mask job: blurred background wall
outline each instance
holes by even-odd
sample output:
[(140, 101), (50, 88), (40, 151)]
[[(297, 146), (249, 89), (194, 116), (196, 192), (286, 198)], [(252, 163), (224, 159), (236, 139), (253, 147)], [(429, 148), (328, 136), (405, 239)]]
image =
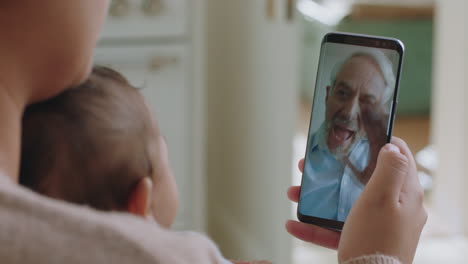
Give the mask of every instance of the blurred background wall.
[(292, 18), (288, 18), (288, 1), (273, 1), (269, 2), (245, 0), (236, 1), (224, 0), (212, 0), (207, 2), (207, 86), (208, 102), (207, 106), (208, 124), (207, 144), (208, 232), (219, 244), (223, 252), (230, 258), (270, 259), (278, 263), (289, 263), (291, 259), (291, 238), (284, 229), (284, 224), (291, 214), (290, 203), (286, 200), (285, 192), (291, 181), (292, 142), (296, 120), (298, 64), (297, 60), (298, 42), (296, 26)]

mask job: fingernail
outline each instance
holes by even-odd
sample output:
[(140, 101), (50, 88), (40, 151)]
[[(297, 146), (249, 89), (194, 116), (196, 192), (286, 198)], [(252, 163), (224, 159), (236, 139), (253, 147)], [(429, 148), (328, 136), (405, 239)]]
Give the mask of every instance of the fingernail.
[(398, 147), (394, 145), (389, 143), (389, 144), (386, 145), (386, 147), (388, 151), (400, 153), (400, 151)]

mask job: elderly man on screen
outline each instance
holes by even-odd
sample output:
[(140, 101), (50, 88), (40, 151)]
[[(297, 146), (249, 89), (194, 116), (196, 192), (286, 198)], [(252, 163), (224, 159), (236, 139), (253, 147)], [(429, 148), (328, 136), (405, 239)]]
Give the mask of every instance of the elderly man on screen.
[(382, 51), (376, 50), (372, 50), (353, 54), (343, 62), (336, 65), (331, 75), (331, 84), (327, 87), (325, 119), (320, 128), (309, 137), (301, 196), (300, 210), (302, 214), (340, 221), (345, 220), (354, 202), (363, 189), (374, 169), (380, 148), (386, 143), (388, 118), (395, 82), (392, 64)]

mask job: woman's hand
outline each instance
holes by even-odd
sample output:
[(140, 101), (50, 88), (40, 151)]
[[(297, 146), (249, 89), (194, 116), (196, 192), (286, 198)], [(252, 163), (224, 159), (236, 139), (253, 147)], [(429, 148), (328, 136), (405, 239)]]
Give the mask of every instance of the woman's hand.
[(423, 190), (418, 180), (416, 167), (414, 159), (408, 147), (402, 139), (393, 138), (392, 143), (384, 146), (380, 151), (376, 168), (367, 185), (353, 207), (344, 226), (339, 244), (338, 255), (340, 262), (360, 256), (378, 253), (396, 257), (405, 264), (412, 263), (421, 232), (427, 220), (427, 214), (423, 206)]
[[(332, 249), (336, 249), (340, 244), (339, 253), (340, 261), (368, 254), (383, 253), (397, 257), (405, 263), (411, 263), (418, 243), (420, 234), (427, 218), (422, 202), (423, 198), (423, 191), (418, 181), (415, 162), (410, 151), (405, 143), (400, 139), (394, 137), (392, 141), (393, 145), (386, 145), (380, 153), (375, 172), (365, 189), (353, 208), (345, 224), (341, 238), (340, 233), (309, 224), (289, 220), (286, 225), (288, 232), (299, 239)], [(299, 201), (300, 186), (289, 187), (288, 194), (289, 199), (295, 202)], [(303, 158), (299, 163), (299, 170), (303, 172), (304, 162)]]
[[(286, 223), (286, 228), (289, 233), (299, 239), (321, 246), (332, 249), (337, 249), (340, 238), (340, 233), (335, 231), (330, 230), (313, 225), (291, 220)], [(295, 202), (299, 201), (300, 186), (293, 186), (288, 189), (288, 195), (289, 199)], [(303, 173), (304, 163), (304, 159), (299, 161), (299, 170)]]

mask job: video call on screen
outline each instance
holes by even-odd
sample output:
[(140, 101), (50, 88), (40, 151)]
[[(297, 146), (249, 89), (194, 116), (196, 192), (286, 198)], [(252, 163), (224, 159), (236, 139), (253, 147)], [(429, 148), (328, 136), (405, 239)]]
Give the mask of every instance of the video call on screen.
[(395, 89), (396, 77), (400, 56), (396, 50), (376, 48), (334, 43), (324, 43), (322, 46), (315, 89), (306, 155), (299, 207), (299, 212), (304, 215), (344, 222), (354, 203), (368, 181), (374, 169), (378, 151), (387, 142), (389, 121)]

